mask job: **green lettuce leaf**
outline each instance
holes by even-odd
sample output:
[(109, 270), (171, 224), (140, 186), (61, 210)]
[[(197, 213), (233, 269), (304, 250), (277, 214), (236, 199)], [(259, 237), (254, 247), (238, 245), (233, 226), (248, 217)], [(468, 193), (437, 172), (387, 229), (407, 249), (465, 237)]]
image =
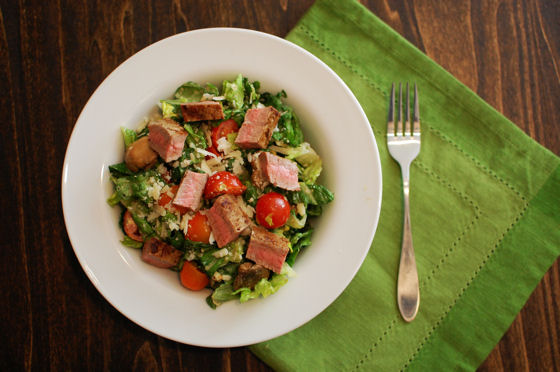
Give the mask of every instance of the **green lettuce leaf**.
[(134, 130), (123, 127), (121, 127), (121, 131), (122, 133), (125, 146), (125, 148), (128, 148), (131, 144), (137, 140), (137, 134)]
[(302, 249), (310, 245), (311, 245), (311, 239), (313, 232), (313, 228), (309, 227), (307, 229), (296, 233), (288, 237), (290, 240), (291, 246), (291, 250), (287, 257), (285, 262), (292, 267), (295, 261), (295, 260)]
[(200, 84), (190, 81), (183, 84), (176, 89), (174, 96), (176, 99), (182, 102), (199, 102), (205, 92), (205, 90)]
[(278, 131), (274, 132), (273, 137), (274, 140), (286, 143), (294, 147), (299, 146), (303, 141), (303, 134), (300, 127), (299, 119), (292, 108), (282, 102), (282, 98), (287, 98), (287, 93), (283, 90), (275, 95), (266, 92), (260, 95), (260, 102), (266, 106), (272, 106), (278, 110), (281, 114), (278, 124)]
[(318, 158), (313, 162), (309, 165), (310, 166), (305, 167), (302, 173), (302, 178), (305, 183), (310, 184), (314, 184), (321, 173), (322, 171), (322, 162), (320, 158)]
[(183, 101), (176, 99), (171, 100), (160, 100), (161, 105), (162, 115), (165, 118), (170, 118), (176, 120), (182, 120), (182, 114), (180, 106)]
[(223, 84), (222, 93), (225, 99), (232, 105), (234, 109), (241, 109), (244, 104), (245, 90), (243, 81), (243, 77), (240, 73), (233, 82), (228, 81), (224, 79)]
[(111, 174), (111, 175), (116, 177), (129, 176), (134, 174), (126, 165), (123, 161), (122, 163), (115, 164), (108, 167)]
[(261, 296), (265, 298), (274, 293), (280, 288), (288, 282), (288, 276), (280, 274), (273, 274), (271, 279), (269, 280), (262, 278), (255, 286), (254, 290), (250, 290), (249, 288), (242, 288), (232, 293), (240, 295), (240, 302), (243, 303), (249, 300), (257, 298)]
[(143, 247), (143, 242), (136, 241), (125, 235), (121, 243), (125, 246), (137, 249), (139, 249)]

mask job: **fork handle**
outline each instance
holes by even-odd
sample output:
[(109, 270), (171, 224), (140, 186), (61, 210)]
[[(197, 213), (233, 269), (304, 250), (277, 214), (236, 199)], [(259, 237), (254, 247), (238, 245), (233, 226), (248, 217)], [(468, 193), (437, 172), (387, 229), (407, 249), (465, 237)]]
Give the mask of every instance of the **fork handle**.
[(403, 233), (400, 262), (398, 275), (397, 290), (398, 306), (402, 316), (405, 321), (409, 322), (413, 320), (417, 313), (419, 305), (419, 283), (413, 245), (410, 219), (409, 198), (409, 165), (402, 167), (403, 190), (404, 200), (404, 214)]

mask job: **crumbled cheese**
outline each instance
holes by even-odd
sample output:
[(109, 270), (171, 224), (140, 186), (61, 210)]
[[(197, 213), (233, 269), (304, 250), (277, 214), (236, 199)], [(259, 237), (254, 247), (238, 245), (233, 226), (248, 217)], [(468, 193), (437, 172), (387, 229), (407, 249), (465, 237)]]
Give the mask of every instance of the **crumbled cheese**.
[(217, 282), (218, 282), (223, 280), (223, 276), (217, 271), (213, 274), (212, 279)]
[(152, 198), (154, 200), (158, 200), (160, 196), (161, 191), (164, 185), (161, 181), (157, 181), (154, 177), (150, 177), (148, 180), (147, 184), (148, 196)]
[(227, 248), (223, 248), (217, 251), (212, 254), (215, 258), (221, 258), (226, 256), (230, 253), (229, 252)]
[(168, 237), (168, 232), (169, 234), (167, 227), (163, 224), (162, 224), (160, 220), (157, 220), (156, 223), (155, 228), (158, 233), (159, 233), (160, 237), (164, 239)]
[(207, 160), (206, 159), (206, 164), (210, 167), (212, 174), (213, 174), (220, 171), (225, 171), (225, 166), (220, 160), (220, 158), (212, 158)]
[(161, 175), (163, 175), (167, 173), (167, 168), (162, 164), (164, 163), (160, 163), (157, 168), (157, 172)]
[(240, 164), (244, 164), (243, 155), (240, 150), (236, 150), (229, 153), (228, 154), (228, 155), (224, 157), (228, 159), (231, 158), (240, 159), (242, 163)]
[(246, 172), (247, 172), (246, 168), (242, 165), (244, 162), (242, 158), (235, 158), (232, 165), (232, 170), (235, 175), (239, 176)]
[(171, 212), (175, 215), (175, 220), (167, 220), (167, 228), (171, 231), (178, 230), (180, 229), (181, 217), (180, 213), (173, 208)]
[(180, 164), (179, 161), (175, 161), (171, 164), (173, 168), (177, 168)]
[(213, 233), (214, 232), (211, 232), (209, 238), (209, 244), (213, 244), (215, 243), (215, 239)]
[(185, 159), (180, 162), (180, 166), (183, 168), (185, 168), (190, 164), (190, 160), (189, 159)]
[(157, 204), (156, 204), (152, 207), (151, 211), (146, 217), (149, 223), (157, 219), (158, 217), (163, 216), (166, 214), (166, 209), (161, 206)]
[(188, 224), (189, 220), (193, 217), (193, 214), (189, 213), (183, 215), (180, 221), (179, 227), (183, 232), (186, 235), (188, 231)]
[(233, 147), (231, 143), (228, 141), (226, 137), (222, 137), (217, 140), (217, 147), (218, 151), (222, 152), (226, 156), (233, 151)]
[(222, 280), (227, 281), (231, 280), (232, 279), (231, 275), (223, 274), (222, 276)]
[(215, 158), (217, 158), (217, 155), (213, 153), (199, 148), (195, 148), (196, 152), (197, 152), (205, 156), (209, 156)]
[(266, 106), (260, 102), (259, 102), (256, 107), (257, 108), (265, 108)]
[(185, 255), (185, 259), (188, 261), (191, 261), (195, 259), (196, 259), (196, 255), (194, 251), (188, 251), (186, 257)]
[(212, 171), (208, 165), (206, 161), (207, 160), (203, 160), (199, 163), (198, 168), (198, 169), (207, 174), (212, 175)]

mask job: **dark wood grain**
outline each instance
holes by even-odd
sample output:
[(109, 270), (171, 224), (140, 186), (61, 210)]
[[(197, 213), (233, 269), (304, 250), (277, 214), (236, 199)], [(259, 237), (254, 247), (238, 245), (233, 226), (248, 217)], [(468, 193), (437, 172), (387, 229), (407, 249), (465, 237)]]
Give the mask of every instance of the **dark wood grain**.
[[(245, 348), (209, 349), (179, 344), (154, 335), (126, 319), (103, 298), (87, 278), (75, 257), (65, 230), (60, 197), (61, 169), (67, 143), (76, 119), (90, 95), (110, 72), (132, 54), (156, 41), (179, 32), (206, 27), (229, 26), (260, 30), (284, 37), (312, 4), (312, 0), (220, 1), (72, 1), (0, 0), (0, 79), (3, 93), (0, 106), (3, 128), (1, 139), (0, 209), (2, 238), (0, 244), (1, 292), (4, 298), (0, 303), (0, 333), (4, 342), (0, 352), (0, 370), (170, 370), (267, 371), (271, 370)], [(556, 154), (560, 154), (560, 8), (557, 0), (391, 1), (371, 1), (362, 2), (396, 30), (514, 122), (530, 136)], [(559, 371), (560, 367), (560, 267), (558, 260), (544, 277), (510, 328), (481, 367), (479, 371)]]

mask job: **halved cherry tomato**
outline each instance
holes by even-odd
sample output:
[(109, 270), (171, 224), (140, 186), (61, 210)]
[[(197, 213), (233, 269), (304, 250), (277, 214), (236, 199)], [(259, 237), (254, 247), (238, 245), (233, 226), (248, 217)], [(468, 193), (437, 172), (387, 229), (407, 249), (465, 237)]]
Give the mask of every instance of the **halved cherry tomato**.
[(256, 220), (260, 225), (269, 229), (277, 228), (285, 224), (290, 215), (290, 205), (286, 197), (278, 193), (270, 192), (260, 197), (257, 202), (256, 207)]
[(220, 171), (209, 177), (206, 184), (204, 192), (204, 197), (207, 199), (211, 199), (223, 194), (241, 195), (245, 191), (247, 187), (241, 183), (238, 177), (231, 173), (226, 171)]
[(180, 273), (180, 279), (183, 286), (191, 290), (196, 291), (200, 290), (204, 288), (209, 284), (209, 280), (208, 276), (197, 268), (193, 263), (189, 261), (185, 261), (182, 269)]
[(207, 217), (199, 212), (197, 212), (188, 222), (188, 228), (187, 233), (185, 237), (190, 240), (205, 243), (209, 243), (210, 233), (211, 235), (211, 229)]
[(127, 236), (136, 241), (143, 241), (142, 236), (137, 225), (133, 219), (132, 214), (127, 210), (124, 215), (123, 218), (123, 228)]
[[(170, 193), (174, 196), (169, 196), (167, 192), (163, 193), (160, 194), (160, 197), (157, 204), (163, 207), (167, 206), (173, 199), (175, 194), (176, 194), (179, 187), (178, 185), (174, 185), (170, 187)], [(188, 212), (188, 208), (180, 206), (177, 206), (173, 205), (173, 209), (174, 208), (182, 215), (186, 214)]]
[(236, 121), (232, 119), (222, 121), (217, 127), (213, 128), (211, 135), (212, 142), (214, 149), (218, 149), (218, 140), (232, 133), (235, 133), (239, 131), (239, 127)]

